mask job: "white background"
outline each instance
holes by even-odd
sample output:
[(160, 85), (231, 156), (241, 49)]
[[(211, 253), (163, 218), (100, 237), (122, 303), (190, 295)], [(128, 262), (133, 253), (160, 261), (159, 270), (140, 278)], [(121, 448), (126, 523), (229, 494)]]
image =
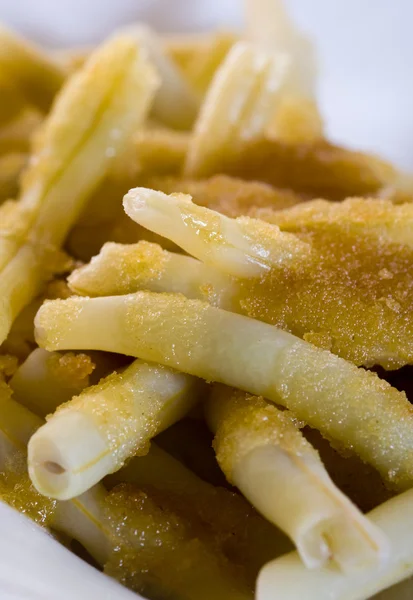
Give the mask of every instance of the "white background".
[[(330, 135), (335, 140), (364, 149), (376, 151), (408, 169), (413, 170), (413, 48), (413, 0), (285, 0), (298, 23), (313, 36), (319, 50), (321, 70), (319, 97)], [(119, 25), (142, 18), (164, 30), (181, 31), (196, 29), (204, 30), (214, 26), (229, 24), (239, 25), (242, 21), (242, 0), (0, 0), (0, 18), (36, 40), (52, 46), (96, 42)]]

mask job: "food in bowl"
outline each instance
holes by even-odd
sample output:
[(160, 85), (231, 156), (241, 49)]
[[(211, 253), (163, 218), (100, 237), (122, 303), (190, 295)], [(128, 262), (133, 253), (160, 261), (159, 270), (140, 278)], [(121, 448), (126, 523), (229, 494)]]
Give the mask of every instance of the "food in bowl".
[(1, 499), (38, 522), (97, 568), (149, 598), (221, 599), (274, 598), (367, 598), (412, 575), (413, 543), (410, 535), (413, 465), (413, 409), (409, 400), (409, 377), (413, 354), (411, 221), (413, 190), (411, 178), (379, 158), (336, 146), (326, 139), (315, 97), (315, 61), (311, 43), (291, 24), (280, 3), (251, 3), (245, 33), (214, 32), (202, 37), (161, 37), (143, 25), (129, 26), (89, 52), (46, 53), (2, 28), (0, 34), (0, 57), (6, 101), (0, 111), (1, 166), (0, 247)]

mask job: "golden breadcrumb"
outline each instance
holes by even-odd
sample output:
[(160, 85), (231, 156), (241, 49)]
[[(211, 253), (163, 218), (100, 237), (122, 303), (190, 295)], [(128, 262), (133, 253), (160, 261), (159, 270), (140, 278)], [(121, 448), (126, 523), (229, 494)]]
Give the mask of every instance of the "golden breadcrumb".
[(242, 215), (254, 216), (259, 208), (270, 208), (274, 210), (278, 210), (290, 207), (305, 200), (305, 196), (297, 194), (287, 189), (275, 188), (268, 184), (256, 181), (246, 181), (242, 179), (225, 175), (217, 175), (210, 178), (200, 180), (174, 177), (154, 177), (147, 182), (148, 186), (168, 194), (179, 192), (189, 194), (193, 197), (193, 201), (197, 204), (219, 212), (231, 217), (236, 217)]
[(246, 144), (222, 160), (218, 172), (240, 176), (248, 180), (257, 180), (266, 182), (278, 187), (289, 188), (299, 193), (304, 193), (313, 197), (322, 197), (334, 200), (342, 200), (351, 196), (366, 196), (378, 194), (382, 189), (393, 185), (399, 176), (395, 168), (391, 165), (375, 156), (349, 150), (332, 144), (324, 139), (311, 144), (288, 144), (266, 139), (258, 142)]
[(297, 269), (278, 267), (261, 281), (241, 281), (238, 299), (240, 312), (283, 328), (321, 347), (328, 349), (358, 365), (371, 366), (379, 364), (388, 369), (395, 369), (413, 362), (413, 326), (411, 298), (413, 287), (413, 205), (407, 204), (394, 206), (391, 202), (382, 200), (350, 199), (340, 204), (324, 201), (309, 202), (283, 211), (261, 210), (260, 216), (311, 245), (316, 258), (312, 261), (296, 258)]

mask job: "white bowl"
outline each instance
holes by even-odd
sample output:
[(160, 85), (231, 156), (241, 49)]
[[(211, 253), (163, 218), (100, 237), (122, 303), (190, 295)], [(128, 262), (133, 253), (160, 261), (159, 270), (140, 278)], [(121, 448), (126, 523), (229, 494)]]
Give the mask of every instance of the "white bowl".
[(1, 537), (0, 542), (0, 600), (74, 600), (139, 600), (140, 596), (135, 594), (90, 566), (55, 540), (41, 528), (19, 513), (0, 502)]

